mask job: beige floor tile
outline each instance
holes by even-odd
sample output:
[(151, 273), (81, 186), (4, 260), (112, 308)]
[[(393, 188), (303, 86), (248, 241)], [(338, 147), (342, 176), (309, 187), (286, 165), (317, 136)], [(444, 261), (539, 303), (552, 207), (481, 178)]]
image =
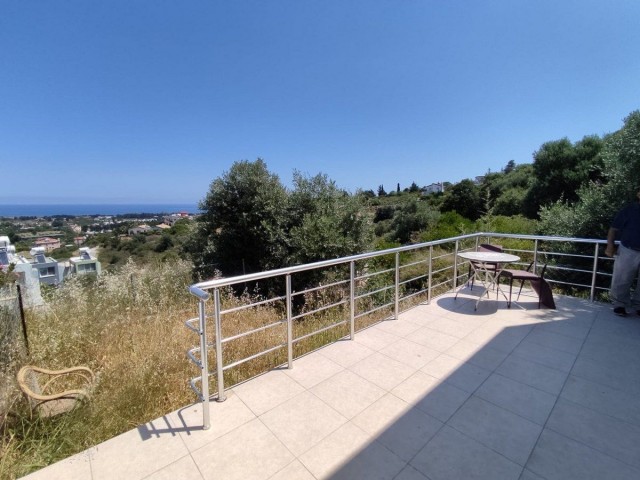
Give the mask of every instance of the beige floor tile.
[(256, 415), (260, 415), (281, 404), (296, 395), (304, 391), (304, 388), (281, 370), (274, 370), (250, 380), (233, 388), (235, 393), (251, 410)]
[(494, 370), (502, 363), (509, 353), (486, 346), (481, 346), (475, 343), (464, 340), (461, 340), (444, 353), (448, 355), (468, 362), (490, 370)]
[(430, 376), (421, 371), (416, 373), (392, 390), (393, 394), (415, 406), (422, 411), (445, 423), (452, 416), (469, 397), (470, 393), (460, 389), (441, 380)]
[(367, 434), (353, 424), (349, 423), (344, 425), (300, 457), (301, 462), (306, 466), (317, 479), (346, 480), (363, 479), (361, 480), (393, 479), (407, 464), (387, 449), (371, 439)]
[(362, 429), (405, 461), (410, 461), (434, 435), (442, 427), (443, 423), (419, 410), (406, 402), (391, 394), (387, 394), (353, 419), (353, 423)]
[(571, 370), (576, 359), (576, 355), (552, 348), (542, 344), (531, 342), (527, 336), (513, 351), (513, 354), (534, 362), (553, 368), (567, 372)]
[(602, 413), (640, 427), (640, 399), (636, 396), (623, 391), (616, 390), (601, 384), (595, 383), (570, 374), (560, 396), (565, 399)]
[(145, 480), (173, 480), (183, 478), (191, 480), (204, 480), (204, 479), (190, 454), (186, 456), (145, 478)]
[(92, 471), (94, 480), (119, 479), (125, 478), (133, 480), (141, 479), (160, 469), (173, 463), (189, 453), (187, 448), (177, 433), (173, 431), (173, 426), (169, 424), (167, 418), (163, 417), (131, 431), (127, 432), (90, 449)]
[(417, 371), (393, 389), (390, 392), (409, 403), (414, 404), (418, 402), (423, 398), (434, 390), (442, 381), (442, 380), (427, 374), (421, 371)]
[(409, 465), (407, 465), (394, 480), (430, 480), (418, 471)]
[(549, 480), (600, 480), (604, 479), (611, 480), (627, 480), (640, 478), (640, 470), (617, 460), (599, 451), (581, 443), (545, 428), (527, 464), (527, 469)]
[(304, 387), (308, 389), (334, 375), (344, 369), (344, 367), (324, 356), (315, 352), (299, 358), (293, 362), (293, 368), (289, 369), (284, 369), (283, 372)]
[(430, 362), (424, 367), (421, 370), (429, 375), (439, 379), (445, 379), (465, 364), (465, 361), (447, 354), (442, 354)]
[(303, 464), (299, 461), (295, 460), (271, 477), (270, 476), (269, 480), (315, 480), (315, 478)]
[(46, 467), (21, 478), (25, 480), (84, 480), (92, 478), (90, 462), (90, 451), (85, 451), (80, 453)]
[(173, 412), (168, 415), (170, 423), (183, 440), (189, 451), (193, 451), (223, 435), (256, 417), (254, 413), (246, 406), (235, 392), (232, 390), (227, 392), (227, 399), (223, 402), (217, 402), (213, 399), (210, 403), (210, 428), (206, 430), (202, 429), (203, 421), (202, 408), (201, 404), (195, 404)]
[(640, 427), (603, 414), (564, 399), (560, 398), (556, 404), (546, 424), (547, 428), (595, 449), (634, 467), (640, 470)]
[(542, 425), (537, 424), (473, 395), (456, 413), (446, 424), (450, 426), (498, 452), (514, 462), (524, 466), (542, 430)]
[(401, 339), (384, 348), (379, 352), (385, 355), (409, 366), (418, 369), (422, 367), (441, 354), (438, 351), (406, 339)]
[(442, 318), (430, 323), (428, 328), (459, 338), (463, 338), (479, 327), (477, 325), (473, 325), (472, 322), (465, 321), (461, 322), (447, 318), (448, 319)]
[(431, 480), (466, 479), (517, 480), (521, 473), (522, 467), (487, 447), (452, 428), (444, 426), (436, 435), (416, 456), (410, 463), (412, 467), (424, 474)]
[(406, 337), (409, 340), (420, 344), (440, 352), (443, 352), (450, 348), (460, 340), (458, 338), (426, 327), (420, 328), (422, 329), (417, 330)]
[(235, 430), (192, 453), (193, 458), (205, 480), (258, 480), (267, 479), (291, 463), (294, 459), (293, 455), (273, 434), (260, 420), (257, 419), (243, 425)]
[(375, 353), (354, 365), (349, 368), (353, 372), (380, 387), (386, 391), (390, 390), (414, 373), (415, 369), (379, 353)]
[(371, 349), (377, 351), (400, 339), (401, 337), (376, 328), (370, 328), (356, 333), (354, 341)]
[(422, 304), (403, 312), (400, 315), (400, 320), (412, 323), (419, 325), (426, 326), (426, 322), (434, 321), (436, 317), (440, 311), (437, 306), (431, 306), (424, 304)]
[(557, 399), (557, 396), (497, 374), (492, 374), (480, 387), (475, 393), (475, 395), (538, 424), (544, 425)]
[(342, 340), (318, 350), (318, 353), (330, 359), (336, 363), (346, 368), (347, 368), (374, 353), (374, 350), (354, 341), (348, 340)]
[(567, 373), (527, 360), (512, 354), (496, 369), (496, 373), (555, 395), (559, 394), (566, 380)]
[(408, 335), (414, 331), (420, 328), (420, 326), (416, 324), (409, 321), (405, 320), (401, 314), (399, 320), (386, 320), (381, 322), (374, 327), (381, 330), (392, 334), (400, 337), (404, 337)]
[(262, 421), (287, 448), (296, 455), (301, 454), (316, 444), (348, 420), (310, 392), (304, 392), (259, 417)]
[(352, 418), (370, 405), (384, 395), (385, 391), (379, 387), (352, 372), (348, 370), (344, 370), (331, 378), (317, 385), (311, 389), (311, 392), (348, 419)]

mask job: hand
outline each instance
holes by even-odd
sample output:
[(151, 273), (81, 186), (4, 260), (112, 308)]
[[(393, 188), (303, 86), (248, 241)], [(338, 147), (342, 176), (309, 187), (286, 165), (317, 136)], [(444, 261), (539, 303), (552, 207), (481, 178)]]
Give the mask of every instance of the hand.
[(610, 245), (608, 244), (605, 250), (605, 255), (609, 257), (613, 257), (616, 253), (617, 251), (617, 247), (616, 249), (615, 245)]

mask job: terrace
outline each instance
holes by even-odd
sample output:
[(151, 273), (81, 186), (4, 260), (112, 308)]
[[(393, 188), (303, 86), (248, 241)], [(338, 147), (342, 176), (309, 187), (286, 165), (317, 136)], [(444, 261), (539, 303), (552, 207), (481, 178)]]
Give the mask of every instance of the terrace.
[[(549, 263), (549, 280), (555, 288), (583, 294), (584, 298), (556, 294), (557, 310), (538, 309), (537, 297), (528, 290), (509, 309), (504, 299), (493, 294), (474, 309), (478, 291), (463, 287), (456, 300), (451, 290), (463, 286), (467, 270), (456, 254), (474, 249), (485, 233), (275, 272), (209, 282), (193, 286), (196, 293), (212, 292), (213, 302), (201, 298), (199, 316), (187, 324), (207, 340), (189, 354), (209, 381), (192, 380), (202, 400), (33, 474), (27, 478), (103, 479), (107, 478), (292, 479), (336, 478), (425, 479), (473, 478), (490, 479), (640, 478), (640, 318), (616, 318), (608, 305), (592, 301), (607, 291), (609, 260), (600, 258), (601, 245), (595, 241), (500, 235), (500, 243), (524, 259)], [(311, 269), (340, 269), (347, 265), (347, 277), (299, 294), (320, 296), (327, 302), (308, 312), (295, 302), (294, 277)], [(236, 305), (222, 299), (219, 293), (232, 284), (283, 278), (284, 294)], [(237, 317), (278, 303), (286, 318), (240, 331), (226, 328)], [(274, 342), (247, 356), (236, 358), (233, 344), (271, 334)], [(269, 371), (246, 381), (237, 375), (237, 368), (259, 361)], [(209, 388), (215, 392), (226, 401), (209, 403)], [(216, 335), (207, 334), (207, 324), (215, 327)]]

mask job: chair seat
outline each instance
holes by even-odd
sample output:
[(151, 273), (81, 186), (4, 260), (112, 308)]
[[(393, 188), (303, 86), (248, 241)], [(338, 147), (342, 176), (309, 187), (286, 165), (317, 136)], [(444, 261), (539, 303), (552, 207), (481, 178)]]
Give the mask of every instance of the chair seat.
[(518, 280), (538, 280), (540, 277), (534, 273), (523, 270), (506, 269), (501, 272), (501, 274)]

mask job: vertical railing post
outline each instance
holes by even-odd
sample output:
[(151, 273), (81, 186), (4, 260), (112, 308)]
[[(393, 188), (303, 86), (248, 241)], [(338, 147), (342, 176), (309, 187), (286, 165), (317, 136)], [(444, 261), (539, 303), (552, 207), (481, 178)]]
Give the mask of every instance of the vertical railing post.
[(355, 336), (355, 281), (356, 272), (355, 265), (355, 261), (351, 261), (350, 264), (350, 339), (353, 340)]
[(597, 269), (599, 258), (599, 244), (597, 243), (595, 244), (594, 261), (593, 265), (592, 278), (590, 296), (590, 301), (593, 302), (595, 298), (595, 292), (597, 276)]
[(537, 270), (537, 266), (538, 250), (538, 239), (535, 239), (534, 244), (534, 249), (533, 268), (533, 269), (534, 274)]
[(394, 315), (396, 320), (400, 319), (399, 318), (399, 308), (400, 286), (400, 253), (396, 251), (395, 258), (395, 296)]
[(432, 298), (432, 272), (433, 268), (432, 264), (433, 258), (433, 245), (430, 245), (429, 250), (429, 257), (428, 278), (428, 303), (430, 303)]
[(292, 316), (292, 292), (291, 275), (287, 273), (286, 278), (286, 303), (287, 325), (287, 349), (288, 367), (290, 370), (293, 366), (293, 339)]
[(453, 291), (455, 291), (457, 287), (457, 258), (459, 247), (459, 240), (456, 240), (455, 244), (454, 257), (454, 261), (453, 265), (454, 269), (453, 274)]
[(210, 429), (210, 410), (208, 361), (208, 351), (206, 325), (206, 307), (205, 300), (201, 299), (200, 298), (198, 307), (199, 313), (199, 326), (198, 331), (200, 338), (200, 352), (201, 356), (200, 360), (201, 378), (203, 423), (203, 429)]
[(214, 301), (215, 323), (216, 360), (218, 391), (218, 397), (217, 401), (220, 402), (226, 400), (224, 388), (224, 380), (223, 375), (224, 367), (223, 363), (222, 340), (221, 315), (220, 313), (221, 309), (220, 295), (218, 287), (214, 291)]

